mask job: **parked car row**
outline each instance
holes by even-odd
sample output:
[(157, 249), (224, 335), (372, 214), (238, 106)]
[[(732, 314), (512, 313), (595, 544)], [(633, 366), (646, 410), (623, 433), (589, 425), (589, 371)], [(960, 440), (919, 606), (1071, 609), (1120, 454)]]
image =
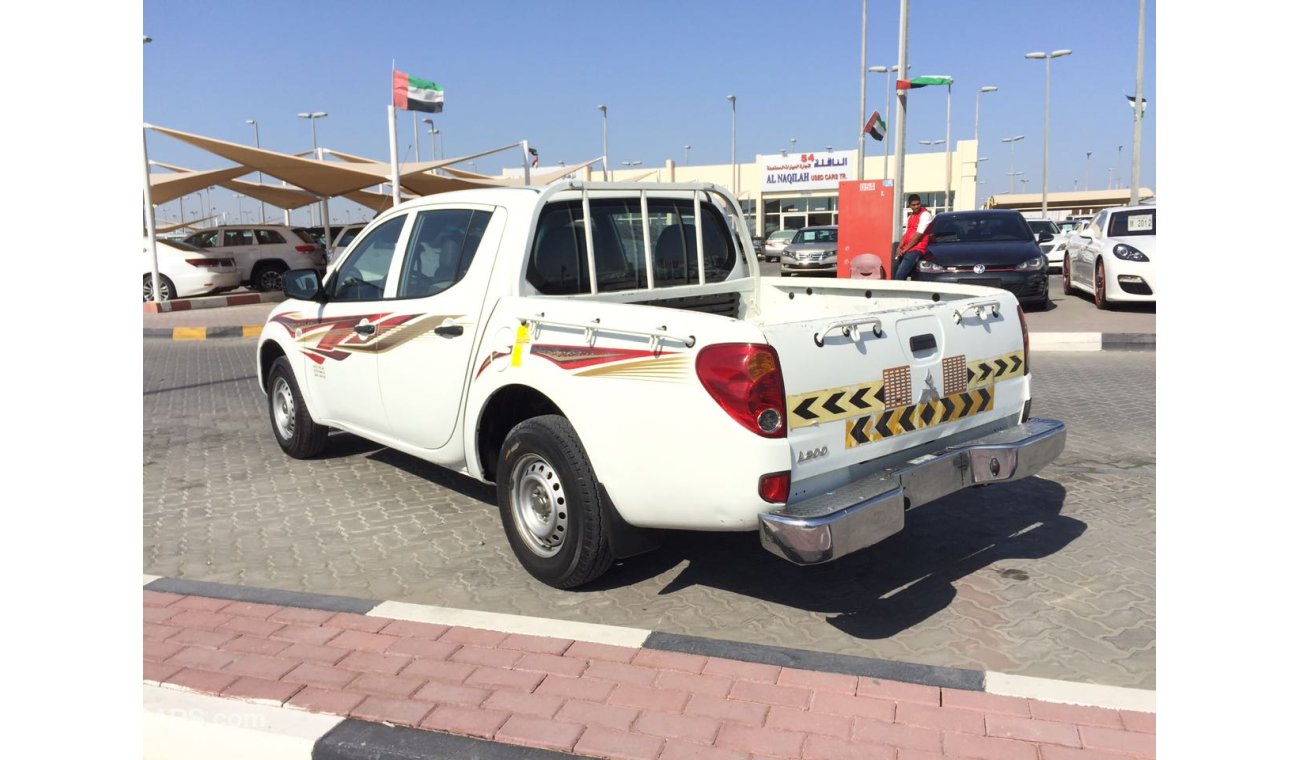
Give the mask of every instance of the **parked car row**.
[(263, 292), (283, 290), (282, 274), (290, 269), (313, 268), (323, 272), (326, 263), (323, 248), (304, 228), (281, 225), (223, 225), (197, 232), (185, 239), (187, 243), (209, 251), (216, 256), (233, 258), (240, 272), (242, 284)]

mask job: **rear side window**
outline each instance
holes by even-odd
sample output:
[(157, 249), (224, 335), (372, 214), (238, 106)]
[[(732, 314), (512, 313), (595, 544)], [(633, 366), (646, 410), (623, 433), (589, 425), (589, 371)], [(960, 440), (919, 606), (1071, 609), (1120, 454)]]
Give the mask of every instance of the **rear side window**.
[(304, 228), (294, 228), (293, 232), (299, 237), (302, 242), (314, 245), (319, 243), (316, 239), (309, 231)]
[(226, 229), (223, 234), (223, 240), (222, 245), (226, 247), (254, 245), (254, 238), (251, 229)]
[(277, 230), (257, 229), (255, 231), (256, 238), (259, 244), (281, 244), (286, 242), (284, 238)]
[(217, 245), (220, 238), (220, 233), (216, 229), (198, 233), (187, 238), (186, 242), (202, 248), (207, 248)]
[(383, 297), (388, 273), (406, 217), (402, 215), (389, 220), (370, 232), (358, 245), (335, 275), (330, 287), (330, 295), (334, 300), (349, 301), (377, 300)]
[(486, 211), (461, 209), (439, 209), (417, 213), (402, 269), (397, 296), (401, 298), (422, 298), (444, 291), (462, 279), (474, 257), (491, 215)]
[[(590, 199), (597, 293), (648, 288), (643, 224), (648, 221), (655, 288), (699, 283), (694, 202), (689, 199), (658, 199), (648, 200), (648, 216), (643, 220), (639, 199)], [(565, 295), (591, 292), (591, 276), (587, 260), (586, 225), (580, 200), (548, 204), (541, 214), (527, 270), (527, 281), (544, 295)], [(705, 282), (725, 281), (736, 263), (736, 251), (722, 216), (712, 203), (701, 203)]]

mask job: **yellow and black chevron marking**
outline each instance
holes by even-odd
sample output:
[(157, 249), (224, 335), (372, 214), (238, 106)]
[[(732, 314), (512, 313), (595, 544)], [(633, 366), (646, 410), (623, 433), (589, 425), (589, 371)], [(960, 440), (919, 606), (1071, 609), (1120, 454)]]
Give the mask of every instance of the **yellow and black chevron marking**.
[(1024, 369), (1024, 355), (1022, 350), (1017, 350), (994, 358), (971, 361), (967, 365), (967, 379), (969, 387), (977, 387), (984, 386), (1023, 375)]
[(800, 428), (860, 415), (885, 408), (884, 385), (883, 381), (874, 381), (865, 384), (835, 388), (791, 396), (787, 400), (788, 415), (790, 428)]
[(994, 387), (989, 387), (948, 395), (932, 401), (889, 410), (877, 414), (846, 421), (845, 447), (851, 448), (864, 444), (879, 441), (899, 434), (936, 426), (992, 410), (994, 403)]

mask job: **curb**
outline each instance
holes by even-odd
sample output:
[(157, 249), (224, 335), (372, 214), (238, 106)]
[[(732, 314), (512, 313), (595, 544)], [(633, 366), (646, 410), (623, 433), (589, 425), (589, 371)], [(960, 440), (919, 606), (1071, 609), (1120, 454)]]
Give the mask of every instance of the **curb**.
[(258, 338), (263, 330), (264, 324), (251, 325), (207, 327), (144, 328), (143, 337), (148, 338), (162, 338), (181, 341), (206, 340), (212, 338)]
[[(494, 613), (144, 575), (144, 589), (159, 592), (477, 628), (514, 634), (547, 636), (693, 654), (831, 673), (840, 673), (1043, 701), (1155, 713), (1155, 692), (880, 660), (871, 658), (708, 639), (630, 628)], [(301, 758), (313, 760), (373, 760), (379, 758), (471, 758), (475, 760), (557, 760), (592, 756), (359, 719), (309, 711), (266, 700), (215, 696), (177, 684), (145, 680), (143, 687), (145, 758)]]
[(152, 314), (195, 310), (200, 309), (278, 302), (286, 299), (282, 291), (272, 293), (250, 293), (221, 296), (213, 296), (170, 300), (159, 303), (151, 301), (143, 303), (143, 313)]

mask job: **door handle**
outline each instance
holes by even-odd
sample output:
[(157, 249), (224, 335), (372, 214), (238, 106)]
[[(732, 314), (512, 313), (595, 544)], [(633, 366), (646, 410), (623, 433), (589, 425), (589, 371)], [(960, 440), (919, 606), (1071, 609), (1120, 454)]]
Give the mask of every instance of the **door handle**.
[(373, 335), (376, 329), (375, 324), (359, 324), (354, 327), (354, 332), (355, 332), (361, 335)]
[(463, 326), (458, 324), (453, 324), (449, 325), (442, 325), (434, 328), (435, 334), (447, 337), (452, 337), (461, 336), (464, 332)]

